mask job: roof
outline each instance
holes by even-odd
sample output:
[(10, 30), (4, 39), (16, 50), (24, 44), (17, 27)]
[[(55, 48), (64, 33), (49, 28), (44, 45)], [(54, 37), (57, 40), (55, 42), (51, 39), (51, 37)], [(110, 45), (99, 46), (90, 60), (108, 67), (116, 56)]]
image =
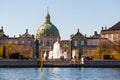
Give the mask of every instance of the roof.
[(2, 34), (1, 36), (0, 34), (0, 39), (7, 38), (9, 37), (4, 34)]
[(74, 35), (76, 36), (80, 36), (84, 37), (83, 34), (80, 33), (78, 28), (78, 32)]
[(44, 35), (42, 34), (49, 35), (59, 35), (58, 29), (55, 27), (57, 26), (55, 26), (51, 23), (45, 23), (41, 26), (40, 26), (36, 33), (37, 36)]
[(26, 29), (26, 32), (20, 37), (33, 37), (28, 33), (28, 29)]
[(120, 30), (120, 21), (114, 25), (110, 28), (107, 30)]
[(40, 37), (42, 35), (50, 36), (54, 35), (55, 36), (59, 36), (59, 32), (55, 25), (53, 25), (50, 21), (50, 17), (49, 13), (47, 13), (46, 20), (44, 24), (39, 27), (36, 33), (36, 37)]
[(100, 38), (102, 36), (96, 32), (98, 31), (95, 31), (93, 36), (90, 38)]

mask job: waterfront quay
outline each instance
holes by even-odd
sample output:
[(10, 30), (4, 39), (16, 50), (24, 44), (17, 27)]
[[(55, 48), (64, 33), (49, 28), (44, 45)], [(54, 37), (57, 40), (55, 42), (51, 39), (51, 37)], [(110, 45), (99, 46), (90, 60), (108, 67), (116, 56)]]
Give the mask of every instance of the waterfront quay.
[(79, 60), (75, 61), (67, 60), (61, 60), (63, 61), (59, 60), (56, 60), (42, 61), (42, 64), (41, 64), (41, 61), (37, 60), (0, 60), (0, 67), (10, 67), (8, 68), (17, 67), (21, 68), (24, 67), (29, 67), (27, 68), (32, 67), (40, 67), (42, 65), (43, 67), (77, 67), (75, 68), (84, 67), (120, 67), (120, 61), (118, 60), (85, 60), (83, 65), (82, 63), (81, 65), (81, 61)]

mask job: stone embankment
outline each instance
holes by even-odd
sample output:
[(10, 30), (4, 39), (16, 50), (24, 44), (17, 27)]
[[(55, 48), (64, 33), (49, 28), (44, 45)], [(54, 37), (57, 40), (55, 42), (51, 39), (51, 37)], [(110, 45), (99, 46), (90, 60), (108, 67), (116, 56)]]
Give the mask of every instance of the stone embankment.
[(120, 60), (88, 60), (90, 61), (85, 61), (84, 67), (120, 67)]
[[(84, 61), (84, 65), (83, 63), (82, 65), (80, 61), (77, 61), (63, 60), (62, 61), (60, 60), (55, 61), (57, 60), (51, 60), (49, 61), (43, 61), (42, 64), (43, 62), (43, 67), (120, 67), (120, 61), (114, 60), (98, 60), (100, 61), (96, 60), (88, 60)], [(41, 64), (40, 61), (36, 60), (0, 60), (0, 67), (40, 67)]]
[(0, 60), (0, 67), (36, 67), (38, 62), (39, 61), (31, 60)]

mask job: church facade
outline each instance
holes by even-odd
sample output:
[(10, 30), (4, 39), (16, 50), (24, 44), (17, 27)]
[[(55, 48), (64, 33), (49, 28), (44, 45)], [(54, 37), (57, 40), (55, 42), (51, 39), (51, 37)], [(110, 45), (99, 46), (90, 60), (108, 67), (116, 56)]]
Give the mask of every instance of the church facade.
[(48, 58), (49, 54), (49, 52), (53, 49), (53, 45), (57, 40), (60, 41), (60, 35), (58, 30), (56, 26), (52, 24), (51, 20), (50, 22), (50, 17), (51, 17), (49, 13), (50, 12), (47, 12), (46, 19), (46, 20), (38, 29), (36, 33), (36, 40), (40, 41), (39, 42), (39, 52), (38, 53), (40, 57), (44, 57), (45, 53), (46, 54), (46, 58)]

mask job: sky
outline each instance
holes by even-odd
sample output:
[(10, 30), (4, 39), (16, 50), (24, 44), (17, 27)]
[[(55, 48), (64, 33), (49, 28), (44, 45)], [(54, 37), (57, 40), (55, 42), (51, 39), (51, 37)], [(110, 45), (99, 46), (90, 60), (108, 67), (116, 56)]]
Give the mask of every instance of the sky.
[(87, 36), (93, 35), (95, 30), (96, 31), (99, 33), (100, 33), (101, 29), (101, 27), (105, 27), (109, 28), (113, 26), (115, 24), (120, 21), (120, 0), (0, 0), (0, 26), (3, 26), (5, 34), (10, 36), (11, 37), (15, 36), (19, 36), (19, 34), (24, 34), (27, 28), (30, 34), (32, 34), (36, 35), (36, 32), (39, 27), (45, 22), (45, 18), (47, 11), (47, 7), (49, 7), (49, 12), (51, 17), (51, 21), (57, 28), (58, 29), (62, 40), (68, 40), (70, 39), (70, 35), (75, 34), (79, 28), (80, 32), (84, 35), (87, 34)]

